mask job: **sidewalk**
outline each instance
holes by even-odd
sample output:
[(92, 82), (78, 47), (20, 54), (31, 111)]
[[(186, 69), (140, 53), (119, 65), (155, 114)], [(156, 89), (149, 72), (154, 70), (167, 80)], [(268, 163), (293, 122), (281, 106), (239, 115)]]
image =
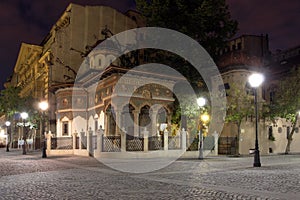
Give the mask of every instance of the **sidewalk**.
[(41, 158), (41, 151), (34, 151), (30, 152), (26, 155), (22, 155), (22, 150), (12, 150), (6, 153), (4, 149), (0, 149), (0, 199), (205, 199), (218, 199), (222, 200), (231, 199), (293, 199), (299, 199), (300, 193), (300, 155), (283, 155), (261, 156), (262, 167), (258, 168), (253, 167), (253, 157), (225, 157), (227, 156), (208, 157), (203, 160), (193, 159), (188, 160), (180, 159), (172, 163), (166, 167), (149, 173), (137, 174), (124, 173), (113, 170), (91, 157), (73, 156), (50, 156), (47, 158)]
[[(6, 148), (0, 148), (0, 157), (3, 156), (12, 156), (23, 155), (23, 149), (11, 148), (10, 147), (9, 152), (6, 152)], [(35, 155), (42, 154), (41, 150), (37, 149), (39, 150), (27, 150), (26, 155)]]

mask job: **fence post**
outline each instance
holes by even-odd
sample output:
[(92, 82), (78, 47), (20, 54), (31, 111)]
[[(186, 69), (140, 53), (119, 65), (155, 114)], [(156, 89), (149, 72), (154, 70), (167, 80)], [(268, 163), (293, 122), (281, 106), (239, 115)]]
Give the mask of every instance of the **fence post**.
[(53, 135), (52, 136), (51, 131), (49, 131), (46, 135), (47, 140), (46, 138), (47, 142), (47, 149), (46, 147), (47, 151), (49, 151), (51, 150), (51, 139)]
[(97, 153), (100, 154), (102, 152), (103, 148), (103, 136), (104, 130), (103, 130), (101, 125), (100, 124), (100, 128), (97, 132)]
[(85, 133), (82, 128), (82, 131), (80, 133), (79, 144), (79, 148), (80, 150), (84, 148), (82, 148), (83, 145), (83, 141), (82, 143), (83, 139), (83, 136), (84, 138)]
[(216, 131), (213, 133), (214, 139), (214, 152), (217, 157), (218, 153), (218, 134)]
[(184, 128), (182, 128), (181, 135), (181, 149), (184, 151), (186, 151), (186, 141), (187, 137), (186, 136), (186, 132)]
[(121, 152), (126, 152), (126, 135), (127, 133), (124, 127), (121, 132)]
[(143, 131), (142, 134), (143, 132), (144, 146), (144, 152), (148, 152), (148, 140), (149, 130), (148, 132), (146, 128), (145, 127)]
[(93, 152), (92, 147), (92, 136), (93, 132), (90, 126), (88, 131), (87, 138), (87, 150), (89, 153), (89, 155), (92, 155), (93, 154), (92, 150)]
[(76, 150), (76, 142), (77, 132), (75, 129), (75, 131), (72, 135), (73, 151), (75, 148)]
[(164, 131), (164, 151), (167, 151), (168, 149), (168, 132), (166, 128)]

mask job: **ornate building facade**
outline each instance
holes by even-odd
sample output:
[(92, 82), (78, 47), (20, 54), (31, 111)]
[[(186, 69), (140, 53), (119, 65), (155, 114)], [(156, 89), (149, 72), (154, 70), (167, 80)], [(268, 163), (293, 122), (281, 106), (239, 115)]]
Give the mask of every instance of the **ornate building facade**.
[(70, 4), (59, 19), (52, 27), (50, 31), (40, 45), (34, 45), (22, 43), (11, 80), (8, 84), (22, 87), (21, 96), (32, 96), (38, 100), (45, 100), (49, 102), (49, 107), (48, 114), (49, 124), (48, 128), (52, 133), (56, 134), (56, 104), (55, 91), (61, 88), (72, 86), (77, 75), (77, 72), (84, 59), (95, 46), (106, 38), (105, 30), (108, 30), (112, 33), (116, 34), (120, 32), (140, 26), (142, 23), (133, 11), (124, 14), (110, 7), (102, 6), (83, 6), (75, 4)]
[[(73, 86), (79, 68), (84, 59), (93, 48), (107, 37), (107, 34), (116, 34), (123, 31), (141, 26), (143, 22), (133, 10), (126, 13), (122, 13), (110, 7), (102, 6), (84, 6), (71, 3), (66, 9), (56, 23), (52, 27), (42, 42), (38, 45), (22, 43), (19, 52), (12, 76), (10, 80), (6, 85), (18, 86), (22, 88), (20, 96), (31, 96), (38, 102), (32, 102), (37, 105), (39, 101), (43, 100), (49, 102), (49, 108), (46, 113), (47, 119), (46, 132), (50, 131), (55, 135), (57, 134), (56, 115), (56, 99), (55, 92), (59, 89)], [(22, 137), (22, 131), (17, 129), (12, 131), (15, 144)], [(35, 131), (28, 137), (34, 137), (39, 141), (41, 131)], [(39, 110), (38, 105), (35, 110)]]

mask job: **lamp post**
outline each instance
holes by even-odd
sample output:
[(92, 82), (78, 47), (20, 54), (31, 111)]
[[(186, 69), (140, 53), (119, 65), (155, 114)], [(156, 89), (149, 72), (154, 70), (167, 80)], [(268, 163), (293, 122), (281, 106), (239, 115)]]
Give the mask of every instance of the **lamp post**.
[(200, 109), (200, 119), (199, 124), (200, 122), (199, 127), (199, 143), (198, 147), (199, 151), (199, 155), (198, 159), (201, 160), (203, 160), (203, 141), (202, 126), (201, 118), (202, 110), (206, 103), (206, 99), (202, 97), (200, 97), (197, 99), (197, 103)]
[(11, 122), (10, 121), (6, 121), (5, 123), (7, 130), (7, 141), (6, 152), (9, 152), (9, 147), (11, 138), (10, 135), (10, 128)]
[(24, 112), (21, 113), (21, 117), (23, 120), (23, 155), (27, 154), (26, 153), (26, 148), (25, 144), (26, 142), (26, 138), (25, 133), (26, 135), (25, 130), (25, 125), (26, 127), (25, 121), (28, 117), (28, 113)]
[(250, 84), (253, 89), (254, 87), (254, 94), (255, 100), (254, 98), (255, 106), (255, 143), (254, 160), (253, 166), (256, 167), (261, 167), (259, 150), (258, 137), (258, 110), (257, 93), (257, 88), (262, 84), (264, 80), (264, 76), (263, 75), (258, 73), (253, 73), (255, 74), (250, 75), (248, 79), (248, 81)]
[(46, 150), (46, 142), (45, 127), (44, 125), (45, 121), (45, 112), (48, 108), (49, 104), (48, 106), (48, 102), (44, 101), (43, 101), (39, 103), (39, 107), (42, 111), (42, 121), (41, 126), (42, 130), (41, 128), (44, 137), (43, 140), (44, 138), (43, 143), (42, 154), (42, 158), (46, 158), (47, 157)]

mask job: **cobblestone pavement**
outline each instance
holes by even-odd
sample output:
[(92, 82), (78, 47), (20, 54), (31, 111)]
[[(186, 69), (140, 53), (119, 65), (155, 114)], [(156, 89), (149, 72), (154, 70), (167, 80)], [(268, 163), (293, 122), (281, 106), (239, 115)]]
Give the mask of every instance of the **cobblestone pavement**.
[(90, 157), (70, 156), (51, 156), (45, 159), (41, 159), (41, 152), (30, 152), (26, 155), (21, 155), (22, 151), (14, 150), (5, 153), (5, 149), (0, 149), (0, 199), (221, 199), (300, 199), (300, 155), (281, 155), (261, 157), (262, 168), (253, 168), (253, 157), (242, 157), (236, 158), (220, 157), (214, 157), (206, 158), (201, 161), (193, 159), (184, 159), (178, 160), (165, 168), (154, 172), (142, 174), (132, 174), (115, 171), (109, 168)]

